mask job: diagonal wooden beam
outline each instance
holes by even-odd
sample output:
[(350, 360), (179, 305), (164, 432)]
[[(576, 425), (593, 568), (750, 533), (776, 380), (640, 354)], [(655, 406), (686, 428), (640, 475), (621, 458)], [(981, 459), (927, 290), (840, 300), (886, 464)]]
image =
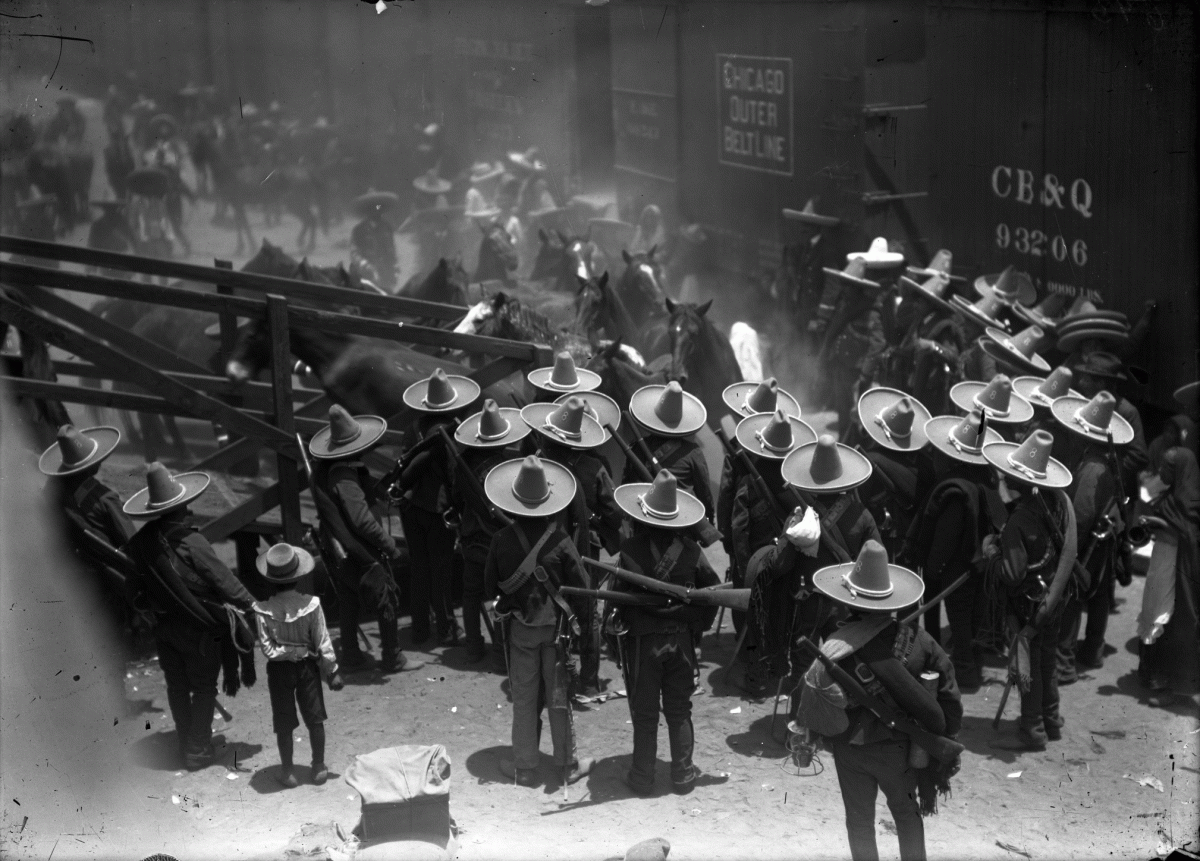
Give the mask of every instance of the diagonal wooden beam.
[[(255, 454), (262, 444), (258, 439), (243, 438), (224, 447), (192, 467), (195, 470), (226, 470), (233, 464)], [(294, 416), (317, 418), (325, 416), (331, 403), (327, 395), (323, 394), (294, 409)], [(292, 446), (296, 446), (293, 439)]]

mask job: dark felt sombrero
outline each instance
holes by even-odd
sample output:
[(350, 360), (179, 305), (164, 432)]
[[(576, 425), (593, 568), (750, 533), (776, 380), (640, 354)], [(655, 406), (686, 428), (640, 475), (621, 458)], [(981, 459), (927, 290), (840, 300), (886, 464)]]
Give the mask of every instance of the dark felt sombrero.
[(927, 267), (920, 267), (906, 266), (906, 272), (913, 278), (924, 278), (943, 277), (951, 281), (966, 282), (966, 277), (952, 274), (952, 253), (946, 249), (940, 249)]
[(1200, 404), (1200, 380), (1183, 385), (1173, 393), (1173, 397), (1180, 406), (1191, 412), (1195, 412)]
[(935, 274), (920, 284), (904, 275), (898, 279), (900, 286), (908, 291), (911, 296), (925, 299), (941, 310), (953, 313), (958, 309), (945, 298), (944, 294), (950, 283), (949, 277), (941, 274)]
[(98, 464), (110, 455), (120, 441), (121, 435), (117, 428), (106, 426), (77, 429), (70, 424), (59, 427), (56, 442), (44, 451), (39, 460), (39, 469), (43, 474), (51, 476), (65, 476), (77, 473)]
[(884, 237), (877, 237), (872, 241), (868, 250), (864, 252), (852, 252), (847, 255), (847, 261), (861, 260), (865, 264), (867, 269), (884, 269), (903, 265), (905, 259), (903, 254), (889, 250), (888, 240)]
[(1050, 407), (1056, 420), (1069, 430), (1093, 442), (1106, 443), (1110, 432), (1115, 445), (1129, 444), (1134, 438), (1134, 430), (1127, 420), (1116, 412), (1116, 400), (1112, 394), (1106, 391), (1102, 391), (1090, 400), (1080, 396), (1066, 395), (1055, 400)]
[(1122, 380), (1127, 380), (1128, 378), (1123, 369), (1123, 362), (1117, 355), (1104, 351), (1093, 351), (1088, 353), (1071, 365), (1071, 369), (1075, 375), (1082, 374), (1109, 379)]
[(782, 212), (784, 219), (798, 221), (816, 227), (833, 227), (840, 224), (840, 218), (818, 214), (814, 207), (814, 200), (810, 198), (801, 211), (788, 208), (783, 208)]
[(771, 413), (778, 409), (795, 418), (800, 418), (802, 414), (798, 401), (789, 393), (779, 387), (775, 378), (772, 377), (762, 381), (747, 381), (735, 383), (725, 388), (721, 394), (726, 405), (737, 415), (741, 417), (762, 413)]
[(311, 554), (302, 548), (285, 543), (280, 543), (272, 546), (256, 558), (256, 569), (268, 582), (278, 585), (293, 583), (312, 571), (315, 565), (315, 561)]
[(983, 453), (988, 462), (1006, 476), (1022, 483), (1049, 489), (1061, 489), (1069, 486), (1072, 481), (1072, 474), (1070, 470), (1050, 455), (1054, 442), (1053, 436), (1044, 430), (1036, 430), (1021, 443), (1001, 442), (985, 444)]
[(528, 517), (546, 517), (561, 511), (568, 506), (576, 493), (576, 482), (570, 471), (560, 464), (531, 455), (503, 462), (494, 467), (484, 479), (484, 491), (489, 501), (498, 508), (513, 515)]
[(816, 440), (816, 433), (808, 424), (799, 419), (786, 415), (780, 408), (774, 412), (751, 415), (741, 420), (734, 431), (737, 441), (748, 454), (767, 459), (782, 460), (799, 446)]
[(523, 421), (534, 430), (554, 443), (577, 449), (591, 449), (603, 444), (607, 440), (606, 432), (596, 420), (587, 415), (585, 403), (577, 397), (571, 396), (560, 403), (537, 403), (528, 405), (520, 411)]
[(890, 450), (902, 452), (911, 452), (921, 450), (928, 440), (924, 430), (925, 425), (931, 418), (930, 412), (916, 399), (899, 390), (883, 387), (877, 387), (864, 392), (858, 402), (858, 414), (863, 428), (876, 443)]
[(156, 462), (148, 465), (146, 474), (147, 486), (133, 495), (123, 506), (124, 513), (131, 517), (156, 517), (187, 505), (208, 487), (211, 477), (203, 472), (182, 473), (173, 477), (162, 464)]
[(867, 539), (854, 562), (825, 567), (815, 572), (812, 578), (815, 588), (831, 599), (860, 611), (875, 612), (890, 612), (915, 604), (924, 594), (924, 583), (916, 573), (899, 565), (889, 564), (885, 548), (873, 539)]
[(866, 262), (859, 257), (849, 261), (846, 267), (841, 271), (827, 267), (822, 267), (822, 271), (827, 275), (848, 284), (870, 290), (882, 290), (882, 285), (865, 277), (867, 266)]
[(1130, 338), (1128, 330), (1121, 330), (1097, 325), (1074, 328), (1065, 334), (1061, 334), (1057, 343), (1057, 347), (1061, 352), (1069, 354), (1085, 341), (1093, 340), (1103, 343), (1116, 350), (1122, 350), (1128, 345)]
[(990, 326), (985, 330), (986, 335), (981, 341), (981, 347), (985, 353), (1026, 373), (1049, 373), (1051, 369), (1049, 363), (1035, 350), (1044, 339), (1044, 332), (1040, 327), (1033, 325), (1014, 335)]
[(583, 402), (585, 414), (594, 419), (605, 429), (606, 442), (609, 435), (608, 427), (614, 430), (619, 429), (623, 412), (617, 402), (608, 396), (596, 391), (581, 391), (573, 393), (567, 393), (556, 399), (555, 403), (560, 405), (573, 396)]
[(387, 430), (387, 421), (381, 417), (368, 415), (352, 416), (340, 405), (335, 404), (330, 407), (328, 415), (329, 424), (316, 433), (309, 442), (309, 452), (316, 459), (340, 459), (361, 453), (376, 443)]
[(630, 517), (643, 523), (660, 528), (683, 529), (694, 525), (705, 517), (704, 505), (694, 496), (678, 487), (676, 478), (668, 470), (659, 470), (652, 483), (634, 483), (622, 485), (614, 489), (614, 498), (619, 507)]
[(561, 351), (555, 355), (555, 362), (553, 366), (535, 369), (527, 374), (528, 381), (536, 388), (558, 394), (566, 392), (590, 391), (599, 387), (601, 378), (599, 374), (589, 370), (577, 368), (570, 353), (566, 351)]
[(1010, 424), (1022, 424), (1029, 421), (1034, 415), (1033, 406), (1021, 396), (1013, 392), (1011, 381), (1005, 374), (998, 374), (988, 383), (973, 381), (965, 381), (952, 387), (950, 391), (951, 400), (967, 414), (973, 409), (979, 408), (985, 411), (990, 422)]
[(1089, 317), (1085, 319), (1077, 319), (1073, 318), (1068, 322), (1063, 323), (1058, 327), (1057, 332), (1061, 337), (1076, 331), (1087, 329), (1105, 330), (1117, 333), (1127, 333), (1132, 329), (1127, 322), (1104, 318)]
[(467, 377), (458, 375), (447, 375), (441, 368), (437, 368), (429, 377), (412, 384), (404, 391), (403, 400), (407, 406), (420, 412), (431, 413), (443, 413), (455, 411), (469, 406), (479, 397), (481, 390), (479, 384)]
[(652, 433), (664, 436), (685, 436), (696, 432), (706, 423), (707, 415), (704, 405), (696, 396), (684, 391), (678, 382), (673, 381), (665, 385), (653, 383), (638, 390), (631, 397), (630, 412), (637, 423)]
[(464, 419), (459, 425), (454, 434), (456, 440), (469, 447), (478, 448), (491, 448), (507, 446), (524, 438), (530, 433), (530, 428), (521, 418), (520, 410), (515, 408), (500, 408), (493, 399), (489, 398), (484, 401), (482, 410)]
[(380, 209), (391, 210), (399, 205), (399, 196), (391, 192), (374, 190), (372, 189), (354, 200), (353, 205), (356, 211), (360, 213), (372, 213)]
[(976, 293), (982, 297), (993, 296), (1006, 305), (1011, 306), (1017, 304), (1032, 306), (1036, 300), (1036, 288), (1027, 273), (1017, 271), (1010, 265), (1000, 273), (980, 276), (974, 283)]
[(982, 447), (990, 442), (1003, 442), (1003, 437), (995, 430), (987, 425), (987, 421), (980, 410), (974, 409), (966, 417), (941, 416), (930, 419), (925, 426), (925, 432), (932, 446), (944, 454), (954, 459), (965, 463), (977, 465), (986, 465), (987, 461), (982, 454)]
[(833, 436), (825, 434), (813, 442), (800, 446), (787, 456), (781, 466), (781, 474), (788, 484), (811, 492), (825, 494), (841, 493), (865, 483), (871, 475), (873, 468), (869, 459), (859, 451), (836, 442)]

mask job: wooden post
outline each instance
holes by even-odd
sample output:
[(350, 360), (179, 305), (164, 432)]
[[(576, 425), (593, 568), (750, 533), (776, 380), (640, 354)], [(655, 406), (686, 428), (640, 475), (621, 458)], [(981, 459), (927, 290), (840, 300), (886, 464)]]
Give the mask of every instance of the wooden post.
[[(220, 346), (219, 351), (222, 367), (227, 363), (236, 344), (237, 324), (236, 314), (224, 311), (219, 314), (220, 336)], [(232, 270), (232, 261), (214, 259), (215, 268), (227, 270)], [(215, 289), (219, 295), (233, 295), (233, 288), (223, 284), (218, 284)]]
[[(272, 351), (271, 364), (275, 411), (275, 426), (290, 436), (295, 434), (292, 387), (292, 363), (286, 298), (275, 294), (267, 294), (267, 317)], [(298, 463), (281, 452), (276, 454), (280, 491), (280, 509), (285, 542), (299, 544), (303, 531), (300, 511), (298, 469)]]

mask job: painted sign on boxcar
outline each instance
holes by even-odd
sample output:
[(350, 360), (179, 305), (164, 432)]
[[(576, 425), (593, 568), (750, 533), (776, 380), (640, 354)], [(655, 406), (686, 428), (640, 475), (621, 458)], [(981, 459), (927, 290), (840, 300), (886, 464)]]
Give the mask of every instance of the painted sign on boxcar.
[(718, 143), (718, 161), (724, 165), (791, 176), (794, 168), (793, 139), (793, 89), (792, 62), (790, 58), (758, 57), (717, 53)]

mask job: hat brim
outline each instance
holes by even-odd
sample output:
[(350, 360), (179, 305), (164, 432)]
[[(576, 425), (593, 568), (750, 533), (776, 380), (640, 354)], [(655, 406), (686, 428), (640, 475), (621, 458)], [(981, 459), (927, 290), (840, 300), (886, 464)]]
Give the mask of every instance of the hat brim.
[[(1107, 434), (1090, 430), (1075, 420), (1075, 414), (1091, 400), (1080, 396), (1066, 395), (1054, 400), (1050, 408), (1055, 419), (1068, 430), (1093, 442), (1102, 443), (1107, 442)], [(1112, 434), (1114, 445), (1126, 445), (1133, 441), (1135, 433), (1132, 427), (1126, 419), (1114, 411), (1110, 419), (1109, 428)]]
[(753, 456), (773, 460), (783, 460), (802, 445), (814, 442), (818, 436), (812, 427), (800, 419), (788, 416), (792, 429), (793, 446), (786, 451), (778, 452), (765, 447), (756, 434), (765, 430), (772, 420), (774, 413), (757, 413), (742, 419), (734, 430), (738, 442), (747, 453)]
[(694, 433), (704, 426), (707, 419), (707, 412), (702, 402), (694, 395), (686, 391), (682, 392), (682, 407), (680, 423), (673, 426), (665, 423), (655, 414), (655, 407), (668, 385), (652, 384), (638, 389), (631, 397), (630, 412), (633, 417), (642, 427), (655, 434), (663, 436), (686, 436)]
[(507, 446), (525, 438), (530, 432), (530, 427), (521, 419), (521, 410), (514, 408), (498, 408), (498, 413), (508, 422), (508, 430), (502, 437), (492, 440), (481, 439), (477, 436), (483, 414), (482, 410), (464, 419), (455, 431), (454, 436), (457, 441), (471, 448), (495, 448)]
[(1111, 345), (1120, 351), (1129, 344), (1130, 337), (1127, 331), (1117, 331), (1112, 329), (1093, 327), (1086, 327), (1072, 330), (1065, 334), (1060, 334), (1057, 344), (1058, 349), (1064, 353), (1071, 353), (1083, 342), (1087, 340), (1099, 340)]
[(684, 529), (699, 523), (705, 516), (704, 506), (696, 497), (681, 488), (676, 490), (676, 514), (670, 518), (656, 517), (643, 511), (638, 501), (654, 487), (651, 483), (632, 483), (618, 486), (614, 490), (614, 498), (619, 507), (631, 518), (651, 526), (668, 529)]
[(841, 220), (836, 217), (822, 215), (812, 212), (783, 208), (782, 213), (785, 220), (796, 221), (810, 225), (820, 227), (834, 227), (840, 224)]
[(1127, 327), (1129, 326), (1128, 316), (1122, 312), (1096, 309), (1091, 311), (1085, 311), (1067, 315), (1060, 320), (1060, 325), (1067, 326), (1076, 323), (1088, 321), (1097, 321), (1111, 323)]
[(419, 177), (413, 180), (413, 187), (420, 192), (431, 194), (444, 194), (448, 192), (452, 189), (452, 183), (444, 179), (440, 179), (435, 182), (431, 182), (423, 177)]
[(822, 267), (822, 271), (828, 276), (835, 278), (845, 283), (871, 290), (882, 290), (882, 285), (875, 281), (851, 275), (843, 271), (827, 267)]
[(860, 452), (841, 443), (836, 443), (843, 469), (842, 474), (831, 482), (823, 483), (816, 481), (812, 474), (811, 467), (818, 443), (815, 441), (798, 447), (785, 458), (781, 468), (781, 473), (786, 483), (806, 491), (829, 494), (843, 492), (859, 486), (866, 482), (872, 474), (873, 467), (869, 459)]
[[(864, 392), (858, 403), (858, 415), (864, 431), (879, 445), (890, 450), (900, 452), (914, 452), (923, 448), (928, 441), (924, 428), (932, 416), (928, 409), (913, 397), (899, 390), (883, 387), (877, 387)], [(880, 413), (907, 397), (913, 411), (913, 422), (907, 439), (890, 438), (877, 419)]]
[(1195, 411), (1200, 407), (1200, 381), (1196, 381), (1191, 383), (1186, 384), (1173, 392), (1173, 397), (1178, 404), (1186, 410)]
[(596, 420), (585, 414), (582, 419), (580, 440), (573, 440), (562, 437), (546, 429), (546, 423), (549, 415), (562, 407), (557, 403), (535, 403), (522, 408), (520, 412), (521, 417), (528, 426), (553, 443), (576, 449), (591, 449), (602, 445), (607, 439), (607, 433)]
[(315, 560), (309, 552), (299, 547), (293, 547), (299, 561), (296, 568), (282, 577), (272, 576), (268, 573), (267, 556), (270, 551), (265, 551), (258, 556), (255, 563), (257, 571), (269, 582), (276, 585), (296, 582), (315, 568)]
[(924, 593), (925, 584), (915, 573), (901, 566), (888, 563), (889, 578), (894, 591), (885, 598), (873, 598), (860, 593), (851, 593), (842, 578), (854, 569), (856, 562), (851, 562), (818, 569), (813, 575), (814, 587), (827, 597), (849, 607), (870, 612), (890, 612), (910, 606), (920, 600)]
[[(1049, 409), (1054, 399), (1046, 399), (1037, 391), (1039, 386), (1045, 381), (1045, 377), (1031, 376), (1021, 376), (1012, 379), (1012, 390), (1036, 407)], [(1067, 394), (1077, 397), (1081, 397), (1080, 393), (1070, 388)]]
[(980, 345), (983, 351), (998, 361), (1003, 362), (1019, 370), (1028, 373), (1040, 373), (1047, 374), (1052, 370), (1049, 364), (1040, 354), (1035, 353), (1028, 358), (1005, 342), (1009, 340), (1008, 335), (1000, 330), (988, 327), (987, 336), (981, 340)]
[(1074, 320), (1061, 324), (1058, 330), (1059, 336), (1065, 336), (1074, 331), (1092, 329), (1109, 331), (1120, 334), (1128, 334), (1132, 328), (1126, 323), (1105, 319), (1089, 319), (1087, 320)]
[(1036, 289), (1030, 279), (1026, 277), (1016, 277), (1015, 279), (1018, 283), (1018, 289), (1015, 297), (1008, 297), (995, 291), (994, 286), (1002, 273), (998, 273), (990, 275), (983, 275), (975, 279), (974, 286), (977, 294), (983, 297), (993, 296), (1006, 305), (1011, 307), (1017, 304), (1030, 307), (1036, 303)]
[(985, 314), (961, 295), (956, 294), (950, 298), (954, 310), (960, 312), (966, 319), (982, 328), (992, 327), (1007, 330), (1006, 323), (998, 319)]
[[(914, 297), (926, 299), (940, 309), (953, 314), (957, 309), (951, 303), (942, 297), (926, 289), (920, 284), (906, 276), (901, 276), (898, 280), (901, 287), (907, 289)], [(947, 284), (950, 282), (947, 276)]]
[(443, 208), (430, 208), (418, 210), (408, 217), (397, 229), (397, 233), (407, 233), (415, 231), (432, 229), (439, 230), (447, 229), (451, 222), (463, 215), (466, 207), (460, 206), (448, 206)]
[(141, 518), (149, 518), (156, 517), (187, 505), (206, 490), (211, 480), (210, 476), (203, 472), (191, 472), (173, 476), (174, 481), (184, 486), (184, 493), (180, 498), (160, 507), (149, 507), (149, 488), (143, 488), (133, 495), (123, 506), (124, 513), (130, 517)]
[(403, 402), (410, 408), (419, 412), (434, 414), (453, 412), (470, 406), (481, 395), (481, 389), (478, 383), (466, 376), (446, 374), (446, 378), (455, 392), (455, 399), (444, 405), (428, 405), (424, 401), (429, 385), (429, 377), (418, 381), (408, 387), (403, 394)]
[(366, 211), (373, 210), (378, 207), (382, 207), (388, 210), (395, 209), (399, 204), (399, 197), (393, 193), (387, 192), (375, 192), (363, 195), (355, 199), (353, 204), (356, 210), (361, 212)]
[[(749, 408), (747, 401), (762, 381), (747, 381), (735, 383), (725, 388), (722, 393), (723, 401), (732, 412), (741, 417), (746, 417), (759, 413)], [(777, 388), (776, 409), (782, 410), (785, 414), (795, 418), (802, 418), (801, 408), (795, 397), (781, 388)]]
[(847, 263), (861, 259), (868, 269), (885, 269), (903, 265), (905, 261), (904, 254), (889, 251), (879, 255), (875, 255), (869, 252), (853, 252), (846, 254)]
[(1043, 314), (1035, 308), (1028, 307), (1018, 304), (1012, 307), (1013, 313), (1021, 320), (1032, 325), (1036, 325), (1054, 335), (1062, 323), (1062, 318), (1051, 318)]
[(489, 471), (483, 482), (485, 494), (490, 502), (501, 510), (513, 515), (527, 517), (546, 517), (561, 511), (569, 505), (576, 492), (576, 480), (567, 468), (553, 461), (541, 459), (549, 487), (548, 499), (536, 504), (527, 503), (517, 498), (512, 489), (513, 484), (524, 462), (524, 458), (516, 458), (499, 464)]
[(329, 424), (316, 433), (309, 442), (309, 452), (312, 457), (324, 460), (342, 459), (365, 451), (381, 439), (387, 429), (387, 421), (380, 416), (361, 415), (353, 417), (362, 429), (360, 435), (346, 445), (334, 446), (332, 442), (332, 429)]
[[(956, 448), (950, 440), (953, 429), (963, 421), (963, 417), (953, 416), (939, 416), (931, 419), (926, 423), (924, 430), (931, 446), (947, 456), (964, 463), (976, 465), (987, 465), (987, 461), (981, 452), (977, 454)], [(1003, 442), (1003, 437), (991, 426), (985, 428), (983, 445), (995, 442)]]
[(1048, 489), (1061, 489), (1070, 486), (1073, 474), (1061, 463), (1052, 457), (1047, 461), (1045, 478), (1041, 479), (1029, 477), (1013, 468), (1007, 463), (1007, 458), (1021, 446), (1013, 442), (997, 442), (986, 444), (982, 450), (987, 462), (1007, 476), (1022, 483)]
[(1035, 415), (1033, 405), (1014, 391), (1010, 399), (1008, 415), (1000, 415), (988, 408), (975, 403), (975, 398), (986, 388), (987, 383), (972, 381), (964, 381), (950, 388), (950, 399), (967, 414), (977, 408), (986, 413), (989, 422), (1005, 424), (1025, 424)]
[(101, 462), (114, 451), (121, 438), (119, 429), (109, 426), (99, 426), (91, 428), (77, 429), (78, 433), (93, 440), (96, 444), (92, 453), (81, 462), (67, 466), (63, 462), (61, 447), (55, 442), (40, 456), (38, 465), (39, 471), (48, 476), (68, 476), (85, 470)]
[(599, 373), (576, 367), (577, 384), (569, 388), (563, 388), (552, 383), (553, 367), (535, 369), (527, 373), (526, 377), (530, 384), (541, 390), (557, 394), (596, 390), (602, 382)]
[(469, 218), (485, 220), (489, 221), (501, 214), (501, 209), (494, 207), (478, 210), (467, 210), (463, 213)]
[(576, 393), (571, 392), (562, 394), (556, 399), (555, 403), (561, 405), (570, 397), (577, 397), (597, 413), (597, 420), (605, 430), (607, 441), (609, 425), (614, 431), (620, 428), (621, 420), (621, 409), (615, 400), (597, 391), (584, 391)]

